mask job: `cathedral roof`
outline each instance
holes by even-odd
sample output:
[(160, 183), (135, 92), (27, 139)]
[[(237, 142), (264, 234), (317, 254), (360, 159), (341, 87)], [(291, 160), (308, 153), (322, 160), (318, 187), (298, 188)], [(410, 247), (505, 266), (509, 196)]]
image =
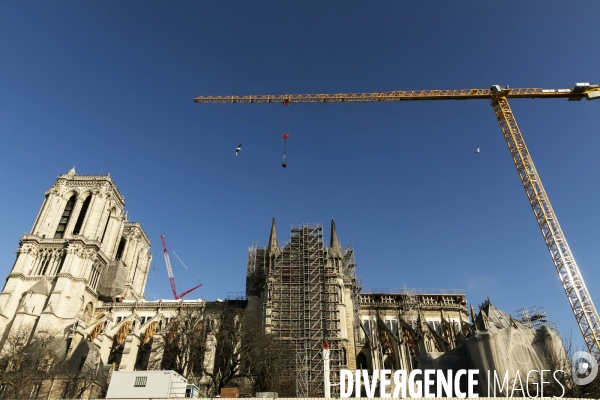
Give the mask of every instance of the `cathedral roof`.
[(29, 292), (42, 294), (49, 297), (50, 291), (49, 283), (45, 277), (41, 279), (31, 287), (28, 291)]
[(491, 326), (492, 328), (503, 329), (507, 329), (514, 326), (524, 327), (520, 322), (514, 319), (508, 314), (493, 305), (488, 298), (480, 307), (480, 313), (478, 319), (482, 323), (477, 328), (484, 329), (488, 328), (485, 325)]

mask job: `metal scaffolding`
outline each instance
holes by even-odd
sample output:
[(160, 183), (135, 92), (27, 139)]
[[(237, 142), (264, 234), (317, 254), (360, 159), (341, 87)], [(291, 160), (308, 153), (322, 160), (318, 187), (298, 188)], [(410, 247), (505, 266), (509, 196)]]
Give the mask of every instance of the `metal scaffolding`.
[(267, 327), (274, 336), (289, 343), (296, 350), (294, 371), (290, 371), (296, 378), (296, 397), (322, 397), (324, 393), (322, 346), (323, 340), (327, 338), (330, 348), (330, 364), (331, 396), (339, 397), (339, 371), (346, 367), (343, 351), (339, 305), (343, 288), (339, 285), (349, 279), (356, 285), (354, 257), (351, 245), (344, 249), (341, 259), (337, 260), (330, 256), (323, 242), (323, 230), (321, 224), (312, 225), (304, 224), (291, 229), (290, 241), (274, 251), (254, 245), (249, 249), (247, 283), (248, 294), (252, 295), (255, 288), (263, 287), (267, 292), (265, 318)]
[(410, 325), (413, 330), (417, 330), (418, 321), (418, 317), (420, 309), (420, 303), (417, 297), (417, 289), (407, 289), (405, 285), (401, 289), (400, 293), (404, 295), (402, 300), (401, 307), (402, 312), (401, 313), (402, 319)]
[(534, 307), (524, 308), (516, 311), (516, 316), (519, 321), (524, 325), (529, 328), (534, 329), (540, 329), (544, 326), (547, 326), (560, 335), (560, 332), (557, 325), (553, 321), (549, 320), (545, 310), (541, 307), (533, 306)]

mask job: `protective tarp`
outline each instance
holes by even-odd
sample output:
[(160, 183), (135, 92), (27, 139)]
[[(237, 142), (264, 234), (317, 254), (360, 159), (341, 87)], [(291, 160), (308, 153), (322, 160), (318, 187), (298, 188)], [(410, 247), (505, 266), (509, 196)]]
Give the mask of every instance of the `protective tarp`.
[(115, 298), (124, 296), (125, 292), (125, 286), (128, 270), (125, 264), (121, 261), (115, 261), (109, 263), (102, 273), (97, 289), (97, 293), (102, 301), (114, 301)]
[[(559, 335), (546, 326), (536, 330), (528, 328), (488, 303), (482, 309), (475, 322), (477, 329), (467, 338), (463, 344), (450, 352), (422, 354), (419, 360), (419, 369), (436, 369), (457, 371), (461, 369), (472, 369), (479, 370), (478, 381), (481, 395), (487, 395), (488, 383), (488, 371), (490, 371), (490, 389), (494, 386), (494, 370), (501, 386), (508, 370), (508, 384), (511, 389), (514, 381), (520, 379), (524, 386), (529, 371), (554, 370), (561, 369), (566, 357)], [(546, 381), (553, 379), (547, 371), (544, 377)], [(531, 379), (539, 379), (539, 374), (533, 373)]]
[[(480, 385), (484, 388), (488, 388), (487, 375), (490, 370), (490, 387), (493, 387), (495, 371), (501, 383), (508, 370), (508, 380), (512, 382), (517, 378), (517, 370), (522, 381), (525, 382), (530, 371), (555, 370), (557, 366), (556, 357), (563, 354), (561, 339), (545, 325), (540, 331), (527, 328), (517, 328), (499, 329), (490, 327), (487, 331), (477, 332), (465, 342), (470, 369), (479, 369)], [(533, 378), (539, 379), (538, 373), (534, 373)]]

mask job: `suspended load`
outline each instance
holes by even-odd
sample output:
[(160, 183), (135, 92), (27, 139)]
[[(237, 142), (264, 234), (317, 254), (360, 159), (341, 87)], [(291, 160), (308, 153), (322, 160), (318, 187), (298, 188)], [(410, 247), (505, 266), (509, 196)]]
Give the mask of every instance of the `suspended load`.
[(286, 143), (287, 139), (289, 136), (289, 134), (282, 134), (282, 136), (284, 143), (284, 147), (282, 163), (282, 167), (285, 168), (287, 167), (286, 154)]

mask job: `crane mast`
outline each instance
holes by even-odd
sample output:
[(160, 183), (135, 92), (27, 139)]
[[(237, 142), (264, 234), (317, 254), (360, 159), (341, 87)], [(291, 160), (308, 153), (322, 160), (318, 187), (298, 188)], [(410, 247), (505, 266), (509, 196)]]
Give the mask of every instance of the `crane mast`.
[(511, 155), (538, 224), (569, 302), (589, 351), (594, 356), (596, 360), (600, 360), (600, 320), (589, 293), (550, 202), (510, 107), (506, 98), (499, 96), (493, 99), (492, 104)]
[(185, 291), (180, 294), (177, 294), (176, 286), (172, 269), (170, 259), (167, 248), (165, 239), (163, 235), (160, 235), (161, 241), (162, 241), (163, 251), (164, 256), (167, 270), (171, 288), (175, 299), (176, 300), (183, 298), (184, 296), (202, 285), (200, 284), (190, 289)]
[(196, 103), (206, 104), (217, 103), (284, 103), (345, 102), (371, 102), (433, 100), (490, 100), (522, 183), (558, 275), (587, 347), (596, 360), (600, 361), (600, 319), (549, 200), (509, 105), (508, 98), (565, 98), (572, 101), (600, 99), (600, 84), (576, 83), (572, 89), (511, 88), (495, 85), (487, 89), (397, 91), (377, 93), (303, 94), (226, 96), (201, 96), (194, 99)]
[(160, 236), (162, 243), (164, 256), (167, 270), (171, 288), (175, 299), (178, 299), (177, 294), (176, 287), (173, 274), (170, 260), (164, 236), (160, 234)]

